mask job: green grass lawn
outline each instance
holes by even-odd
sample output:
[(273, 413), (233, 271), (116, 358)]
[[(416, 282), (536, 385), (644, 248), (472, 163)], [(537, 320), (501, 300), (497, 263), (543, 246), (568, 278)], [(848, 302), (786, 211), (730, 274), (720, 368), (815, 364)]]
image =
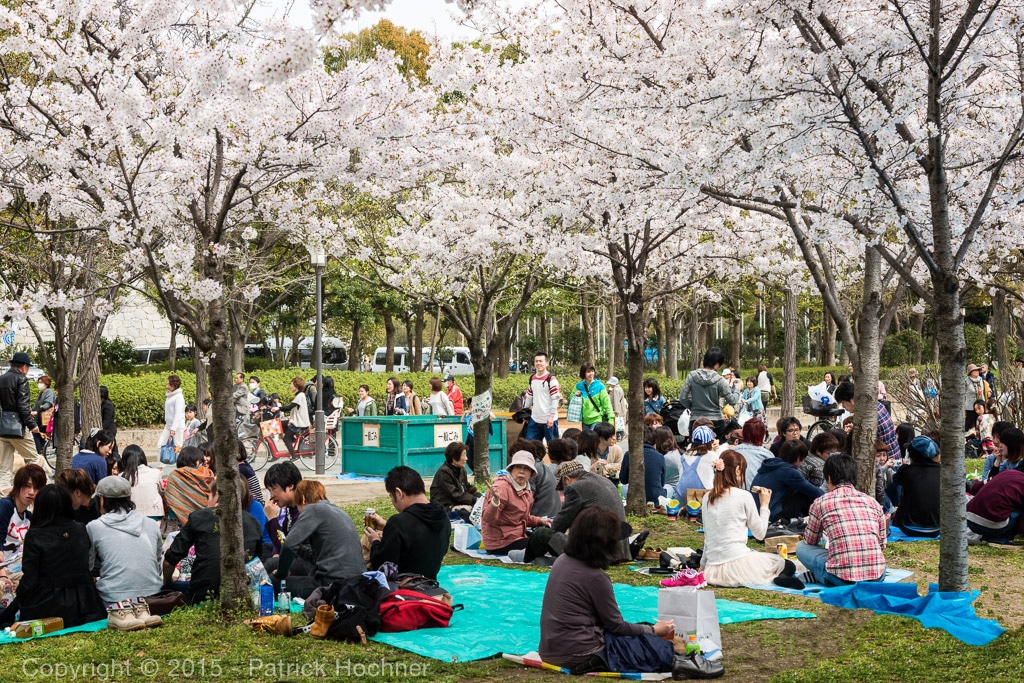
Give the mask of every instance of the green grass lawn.
[[(830, 607), (808, 598), (744, 589), (718, 589), (717, 597), (816, 613), (819, 619), (750, 622), (722, 627), (726, 674), (722, 681), (860, 682), (865, 681), (1019, 681), (1024, 679), (1024, 614), (1016, 578), (1024, 572), (1024, 554), (988, 548), (971, 548), (970, 574), (974, 587), (984, 592), (976, 604), (980, 615), (1015, 627), (987, 647), (970, 647), (939, 630), (925, 630), (916, 620)], [(313, 681), (331, 679), (448, 681), (528, 679), (539, 681), (569, 680), (562, 675), (520, 667), (500, 659), (454, 664), (427, 659), (377, 643), (364, 646), (253, 633), (245, 624), (226, 623), (212, 605), (169, 614), (162, 628), (130, 633), (106, 631), (12, 644), (0, 649), (2, 681), (77, 680)], [(937, 580), (938, 542), (892, 544), (886, 552), (891, 567), (912, 569), (919, 583)], [(642, 520), (631, 517), (633, 526), (650, 528), (649, 547), (685, 546), (702, 547), (703, 538), (691, 523), (656, 516)], [(614, 582), (653, 586), (657, 581), (621, 566), (609, 570)], [(357, 520), (366, 506), (375, 507), (385, 518), (394, 511), (386, 497), (345, 508)], [(476, 560), (450, 552), (446, 564), (473, 564)], [(547, 571), (529, 566), (522, 571)]]

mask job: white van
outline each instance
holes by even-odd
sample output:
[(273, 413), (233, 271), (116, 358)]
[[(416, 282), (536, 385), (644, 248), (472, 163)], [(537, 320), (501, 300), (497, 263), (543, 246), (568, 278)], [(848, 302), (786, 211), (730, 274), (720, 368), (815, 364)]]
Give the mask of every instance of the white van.
[[(420, 365), (415, 368), (410, 368), (409, 362), (411, 353), (406, 347), (396, 346), (394, 350), (394, 373), (420, 372), (426, 366), (430, 358), (430, 348), (422, 349)], [(371, 360), (371, 372), (382, 373), (386, 371), (386, 347), (377, 347)], [(440, 374), (442, 369), (439, 357), (435, 354), (432, 370), (435, 374)]]
[(467, 347), (445, 347), (440, 350), (439, 354), (442, 362), (443, 372), (455, 375), (468, 375), (474, 373), (474, 367), (470, 358), (470, 349)]
[[(348, 347), (341, 339), (324, 336), (322, 340), (322, 361), (324, 370), (348, 370)], [(299, 365), (303, 368), (312, 368), (314, 337), (305, 337), (299, 343)], [(291, 338), (285, 338), (282, 349), (285, 358), (289, 358), (291, 354), (292, 342)], [(266, 340), (265, 344), (272, 351), (276, 350), (276, 341), (271, 338)]]

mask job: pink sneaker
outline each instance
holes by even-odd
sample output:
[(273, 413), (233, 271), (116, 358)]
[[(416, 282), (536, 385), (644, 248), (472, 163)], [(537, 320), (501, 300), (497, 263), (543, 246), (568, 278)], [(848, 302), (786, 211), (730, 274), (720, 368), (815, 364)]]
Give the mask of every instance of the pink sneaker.
[(689, 568), (684, 568), (672, 577), (661, 581), (661, 585), (665, 587), (689, 587), (702, 588), (708, 586), (703, 572)]

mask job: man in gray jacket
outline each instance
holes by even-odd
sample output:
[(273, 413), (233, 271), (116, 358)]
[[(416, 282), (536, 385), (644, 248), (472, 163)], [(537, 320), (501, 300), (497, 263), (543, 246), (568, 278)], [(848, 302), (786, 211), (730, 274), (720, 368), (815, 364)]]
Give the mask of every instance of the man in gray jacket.
[(739, 394), (719, 372), (725, 361), (724, 353), (717, 347), (711, 347), (705, 354), (703, 360), (703, 368), (690, 372), (681, 389), (679, 400), (685, 408), (690, 409), (690, 434), (694, 429), (694, 422), (700, 418), (706, 418), (713, 421), (716, 434), (721, 440), (726, 423), (722, 416), (721, 399), (735, 407), (740, 398)]
[[(545, 534), (551, 537), (545, 540), (553, 554), (561, 554), (564, 550), (567, 539), (566, 533), (578, 515), (585, 509), (591, 507), (599, 507), (611, 511), (622, 522), (624, 533), (617, 547), (614, 562), (632, 561), (623, 502), (616, 486), (605, 477), (585, 471), (576, 460), (560, 463), (556, 475), (564, 490), (564, 500), (560, 510), (553, 520), (550, 529), (542, 528), (535, 530), (533, 534)], [(524, 558), (528, 562), (533, 558)]]

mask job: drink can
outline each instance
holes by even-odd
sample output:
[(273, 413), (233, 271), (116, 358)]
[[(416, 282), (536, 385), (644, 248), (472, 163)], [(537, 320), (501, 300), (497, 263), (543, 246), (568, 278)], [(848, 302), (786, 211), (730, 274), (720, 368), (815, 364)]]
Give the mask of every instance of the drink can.
[(778, 555), (784, 559), (788, 559), (788, 544), (784, 543), (777, 544), (777, 549)]
[(364, 527), (375, 528), (375, 524), (372, 517), (376, 514), (376, 510), (373, 508), (367, 508), (364, 513), (364, 518), (363, 523)]

